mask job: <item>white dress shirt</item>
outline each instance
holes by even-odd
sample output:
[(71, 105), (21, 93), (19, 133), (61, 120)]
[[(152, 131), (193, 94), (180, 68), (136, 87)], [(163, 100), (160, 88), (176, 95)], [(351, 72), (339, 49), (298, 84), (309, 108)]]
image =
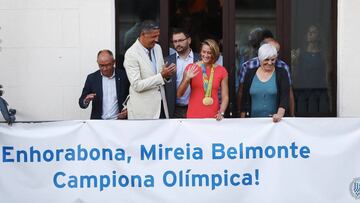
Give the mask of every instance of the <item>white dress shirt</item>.
[(102, 109), (103, 107), (102, 115), (102, 119), (117, 119), (117, 114), (118, 116), (119, 110), (117, 96), (116, 86), (115, 69), (113, 74), (110, 78), (103, 75), (102, 76), (102, 82), (103, 98), (103, 102)]
[[(177, 75), (176, 84), (178, 88), (183, 78), (184, 71), (187, 65), (193, 63), (194, 59), (194, 55), (192, 51), (191, 50), (185, 59), (184, 59), (180, 57), (178, 53), (176, 53), (176, 64), (177, 71), (176, 73)], [(190, 86), (186, 89), (186, 90), (183, 96), (179, 98), (177, 98), (176, 103), (178, 105), (179, 105), (183, 106), (188, 105), (190, 94), (191, 91)]]

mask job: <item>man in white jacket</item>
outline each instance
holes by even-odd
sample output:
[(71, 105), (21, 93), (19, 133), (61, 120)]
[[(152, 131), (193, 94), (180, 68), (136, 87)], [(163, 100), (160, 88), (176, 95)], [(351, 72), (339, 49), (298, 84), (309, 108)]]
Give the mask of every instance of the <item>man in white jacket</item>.
[(175, 72), (176, 74), (176, 69), (175, 64), (164, 64), (163, 56), (161, 47), (157, 43), (160, 33), (159, 25), (152, 21), (144, 21), (141, 30), (139, 38), (135, 42), (126, 52), (125, 55), (124, 65), (130, 84), (129, 93), (130, 97), (127, 104), (128, 112), (128, 119), (148, 119), (169, 118), (164, 89), (164, 85)]

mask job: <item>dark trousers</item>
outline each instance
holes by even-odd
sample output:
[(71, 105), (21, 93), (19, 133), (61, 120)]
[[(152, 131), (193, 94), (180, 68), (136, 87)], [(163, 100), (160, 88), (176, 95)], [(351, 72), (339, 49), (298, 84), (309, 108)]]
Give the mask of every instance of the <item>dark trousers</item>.
[(187, 111), (188, 107), (186, 104), (186, 106), (182, 106), (176, 105), (174, 114), (174, 118), (186, 118)]
[(164, 109), (163, 103), (161, 100), (161, 108), (160, 117), (158, 118), (162, 119), (166, 119), (166, 117)]

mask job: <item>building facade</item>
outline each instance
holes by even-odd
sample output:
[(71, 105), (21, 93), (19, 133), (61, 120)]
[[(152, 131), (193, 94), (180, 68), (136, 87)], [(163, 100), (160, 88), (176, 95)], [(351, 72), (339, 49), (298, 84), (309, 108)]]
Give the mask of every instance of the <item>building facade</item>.
[[(173, 27), (186, 27), (191, 31), (194, 51), (198, 50), (198, 43), (205, 38), (216, 38), (222, 46), (223, 64), (229, 71), (231, 104), (229, 110), (229, 114), (236, 111), (235, 102), (237, 83), (237, 73), (241, 63), (251, 50), (250, 35), (256, 28), (269, 29), (281, 44), (280, 55), (291, 67), (297, 102), (298, 116), (332, 116), (343, 117), (360, 115), (360, 96), (357, 92), (360, 81), (357, 77), (360, 72), (356, 62), (360, 43), (355, 38), (359, 30), (356, 21), (360, 15), (356, 12), (360, 7), (358, 0), (319, 0), (315, 1), (285, 0), (250, 1), (246, 0), (216, 0), (176, 1), (158, 0), (144, 1), (108, 0), (24, 1), (16, 0), (14, 1), (2, 1), (0, 6), (0, 82), (4, 87), (5, 93), (3, 97), (9, 102), (10, 106), (17, 109), (17, 121), (28, 121), (84, 119), (89, 118), (89, 110), (84, 111), (79, 108), (77, 102), (87, 74), (97, 69), (96, 56), (98, 50), (107, 48), (115, 51), (118, 57), (126, 51), (126, 41), (132, 36), (131, 31), (142, 18), (151, 18), (160, 22), (161, 34), (160, 43), (166, 56), (171, 45), (169, 34)], [(318, 71), (310, 74), (306, 67), (321, 67)], [(310, 88), (314, 96), (307, 97), (303, 90)]]

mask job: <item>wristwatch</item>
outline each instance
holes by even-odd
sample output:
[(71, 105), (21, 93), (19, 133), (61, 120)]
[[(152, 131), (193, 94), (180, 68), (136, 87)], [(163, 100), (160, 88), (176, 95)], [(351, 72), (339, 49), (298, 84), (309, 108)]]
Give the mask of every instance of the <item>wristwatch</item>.
[(225, 113), (223, 112), (221, 112), (221, 116), (224, 117)]

